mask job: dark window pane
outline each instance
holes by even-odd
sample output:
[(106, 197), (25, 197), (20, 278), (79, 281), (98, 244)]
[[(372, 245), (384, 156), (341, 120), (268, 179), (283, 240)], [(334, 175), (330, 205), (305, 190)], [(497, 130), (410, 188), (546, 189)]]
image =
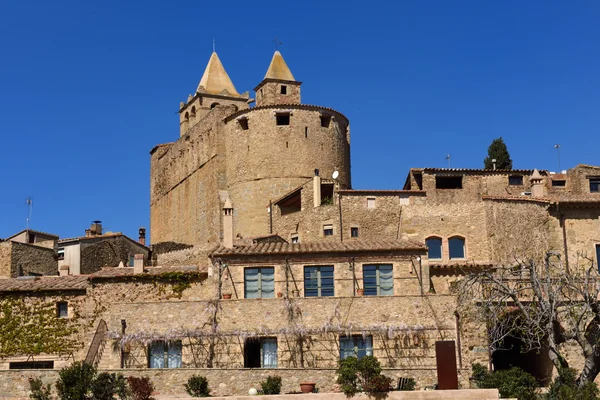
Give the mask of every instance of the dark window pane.
[(452, 238), (448, 240), (449, 246), (450, 259), (461, 258), (465, 258), (464, 249), (464, 239), (460, 238)]
[(428, 247), (428, 258), (433, 259), (441, 259), (442, 257), (442, 240), (439, 238), (430, 238), (426, 240), (426, 244)]
[(590, 192), (600, 192), (600, 178), (592, 178), (594, 179), (590, 179)]
[(599, 273), (600, 271), (600, 245), (596, 245), (596, 260), (597, 264), (599, 267)]
[(523, 176), (521, 175), (513, 175), (509, 176), (509, 185), (523, 185)]

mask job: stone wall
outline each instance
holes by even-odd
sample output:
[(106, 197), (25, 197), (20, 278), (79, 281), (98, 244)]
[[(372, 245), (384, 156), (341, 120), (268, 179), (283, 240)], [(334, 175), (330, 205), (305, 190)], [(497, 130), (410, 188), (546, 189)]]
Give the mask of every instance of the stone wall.
[(81, 242), (80, 265), (80, 274), (91, 274), (102, 269), (104, 267), (117, 267), (121, 262), (126, 266), (130, 266), (130, 255), (143, 254), (146, 262), (148, 258), (148, 251), (133, 243), (123, 236), (103, 238), (98, 241), (94, 241), (86, 240)]
[(11, 278), (11, 266), (12, 242), (8, 241), (0, 241), (0, 278)]
[(52, 248), (41, 247), (34, 245), (12, 242), (11, 267), (11, 276), (15, 277), (19, 276), (20, 265), (24, 275), (27, 275), (32, 273), (44, 275), (58, 275), (58, 264), (56, 252)]
[[(280, 104), (297, 104), (301, 103), (301, 91), (300, 84), (287, 81), (268, 81), (261, 85), (260, 84), (256, 93), (256, 105), (258, 106)], [(281, 85), (286, 86), (286, 94), (281, 94)]]

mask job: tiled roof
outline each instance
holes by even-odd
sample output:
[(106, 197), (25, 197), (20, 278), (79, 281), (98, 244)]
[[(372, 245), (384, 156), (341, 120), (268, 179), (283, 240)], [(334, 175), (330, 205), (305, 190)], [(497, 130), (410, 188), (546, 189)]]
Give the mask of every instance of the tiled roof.
[[(59, 236), (57, 235), (41, 231), (30, 229), (29, 228), (29, 232), (40, 234), (52, 237), (59, 238)], [(27, 231), (27, 230), (28, 229), (25, 229), (21, 231), (12, 235), (6, 239), (10, 239), (22, 233)]]
[[(106, 278), (111, 278), (130, 277), (135, 275), (133, 267), (108, 267), (87, 276), (90, 280), (94, 280)], [(144, 273), (146, 275), (159, 275), (164, 273), (175, 272), (191, 273), (196, 272), (204, 272), (199, 270), (197, 266), (178, 266), (176, 267), (153, 267), (145, 268)]]
[(466, 269), (475, 269), (490, 268), (496, 265), (490, 261), (458, 261), (438, 262), (430, 260), (429, 267), (434, 270), (443, 270)]
[[(498, 169), (494, 170), (486, 169), (481, 169), (459, 168), (436, 168), (429, 167), (421, 169), (417, 168), (410, 169), (415, 171), (440, 172), (472, 172), (492, 174), (499, 173), (499, 174), (514, 173), (522, 173), (529, 174), (533, 173), (534, 169), (513, 169), (509, 170), (505, 169)], [(547, 174), (547, 171), (541, 170), (540, 173)]]
[(575, 205), (579, 204), (583, 205), (600, 204), (600, 195), (591, 193), (589, 194), (576, 195), (568, 194), (550, 194), (544, 197), (520, 196), (482, 196), (482, 200), (497, 200), (520, 201), (536, 202), (540, 203), (555, 204), (568, 204)]
[(524, 195), (519, 196), (513, 195), (508, 195), (506, 196), (482, 196), (482, 200), (493, 200), (516, 201), (521, 201), (530, 202), (545, 203), (550, 204), (554, 202), (546, 197), (535, 197)]
[(386, 251), (423, 250), (427, 249), (424, 244), (406, 240), (387, 240), (383, 239), (374, 241), (350, 240), (346, 242), (341, 242), (327, 241), (307, 243), (262, 243), (246, 246), (235, 246), (232, 248), (219, 247), (211, 256), (248, 255), (270, 255), (293, 254), (330, 253), (344, 253), (373, 251), (375, 252)]
[(44, 276), (42, 277), (27, 277), (16, 279), (0, 279), (0, 292), (15, 292), (48, 291), (77, 290), (85, 290), (88, 285), (87, 276)]
[(122, 237), (142, 247), (149, 249), (147, 246), (143, 245), (137, 241), (125, 235), (121, 232), (111, 232), (106, 234), (91, 236), (83, 236), (79, 237), (59, 239), (58, 243), (61, 244), (76, 241), (90, 240), (95, 239), (111, 238), (118, 237)]

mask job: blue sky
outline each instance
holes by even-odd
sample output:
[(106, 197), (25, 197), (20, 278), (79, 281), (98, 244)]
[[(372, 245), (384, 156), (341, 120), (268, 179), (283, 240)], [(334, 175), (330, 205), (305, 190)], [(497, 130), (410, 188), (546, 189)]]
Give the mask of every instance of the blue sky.
[(517, 168), (559, 169), (554, 144), (561, 143), (561, 168), (566, 169), (580, 163), (600, 165), (600, 112), (600, 2), (590, 1), (334, 1), (175, 2), (159, 1), (16, 1), (0, 0), (0, 238), (25, 228), (27, 196), (34, 199), (31, 227), (66, 237), (81, 235), (93, 219), (103, 220), (106, 229), (136, 237), (139, 225), (149, 226), (149, 151), (154, 145), (178, 139), (177, 107), (197, 86), (216, 39), (218, 54), (239, 92), (251, 91), (263, 78), (274, 50), (273, 37), (280, 36), (281, 50), (296, 79), (303, 81), (303, 102), (336, 108), (351, 120), (353, 187), (358, 188), (401, 188), (409, 167), (444, 167), (449, 152), (452, 167), (481, 168), (490, 141), (502, 135)]

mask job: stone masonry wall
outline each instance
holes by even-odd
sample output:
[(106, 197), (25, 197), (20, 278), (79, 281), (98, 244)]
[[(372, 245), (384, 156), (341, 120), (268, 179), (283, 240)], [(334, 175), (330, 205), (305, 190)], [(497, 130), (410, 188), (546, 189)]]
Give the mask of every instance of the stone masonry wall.
[(0, 279), (5, 278), (11, 278), (11, 262), (12, 246), (12, 242), (8, 241), (2, 241), (0, 244)]
[(58, 275), (58, 265), (57, 256), (54, 250), (49, 248), (26, 244), (13, 242), (12, 246), (11, 275), (13, 278), (19, 276), (19, 265), (20, 265), (25, 276), (30, 273), (46, 275)]
[[(256, 105), (258, 106), (278, 104), (297, 104), (301, 103), (301, 89), (299, 84), (284, 82), (266, 82), (256, 93)], [(281, 94), (281, 87), (282, 85), (286, 86), (286, 94)]]

